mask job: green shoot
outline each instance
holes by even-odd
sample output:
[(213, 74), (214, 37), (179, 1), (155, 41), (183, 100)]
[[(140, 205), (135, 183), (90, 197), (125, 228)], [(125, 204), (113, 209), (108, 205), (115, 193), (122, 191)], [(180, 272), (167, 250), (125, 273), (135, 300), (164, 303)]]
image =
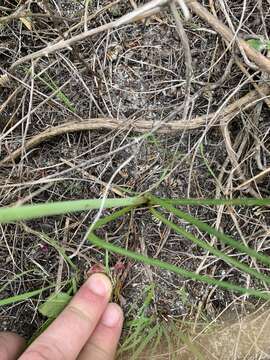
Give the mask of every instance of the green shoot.
[(114, 253), (120, 254), (120, 255), (128, 257), (142, 263), (149, 265), (158, 267), (162, 269), (170, 271), (188, 279), (195, 280), (199, 281), (231, 291), (236, 292), (242, 294), (250, 295), (261, 299), (268, 300), (270, 299), (270, 294), (265, 293), (257, 290), (244, 288), (240, 286), (234, 284), (209, 277), (205, 275), (201, 275), (194, 272), (189, 271), (168, 263), (139, 254), (139, 253), (128, 250), (125, 249), (107, 242), (99, 238), (93, 234), (89, 234), (88, 240), (94, 245), (100, 248), (102, 248)]
[(123, 198), (105, 199), (104, 204), (102, 199), (79, 200), (47, 203), (41, 204), (27, 205), (15, 207), (6, 207), (0, 209), (0, 223), (2, 224), (26, 220), (34, 219), (46, 216), (59, 215), (75, 212), (84, 211), (95, 209), (99, 209), (103, 203), (103, 208), (105, 209), (118, 207), (135, 206), (145, 203), (145, 199), (142, 197), (126, 197), (128, 198)]
[(270, 267), (270, 257), (262, 254), (251, 248), (235, 240), (214, 228), (194, 217), (180, 210), (173, 207), (170, 202), (165, 201), (161, 199), (151, 196), (151, 200), (153, 204), (160, 205), (171, 213), (182, 219), (195, 226), (201, 230), (206, 232), (208, 234), (213, 235), (218, 239), (224, 243), (258, 260), (264, 264)]
[(185, 229), (175, 224), (166, 218), (161, 214), (154, 209), (151, 209), (151, 211), (155, 217), (162, 221), (162, 222), (181, 235), (190, 240), (204, 249), (208, 250), (211, 253), (227, 263), (239, 269), (240, 269), (249, 274), (252, 275), (258, 279), (264, 281), (268, 284), (270, 284), (270, 277), (263, 274), (254, 269), (253, 269), (230, 256), (227, 255), (220, 251), (216, 249), (205, 241), (199, 239), (191, 233), (186, 231)]

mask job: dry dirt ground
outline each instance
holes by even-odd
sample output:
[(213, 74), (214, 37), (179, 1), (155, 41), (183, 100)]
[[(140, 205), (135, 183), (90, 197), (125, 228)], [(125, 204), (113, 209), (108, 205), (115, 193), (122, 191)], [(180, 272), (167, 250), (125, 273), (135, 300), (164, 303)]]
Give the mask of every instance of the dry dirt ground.
[[(13, 0), (0, 0), (0, 70), (1, 80), (0, 95), (1, 159), (7, 159), (0, 167), (0, 190), (1, 206), (12, 204), (95, 198), (101, 197), (110, 181), (109, 198), (151, 190), (156, 195), (174, 198), (194, 197), (203, 198), (252, 196), (269, 197), (270, 138), (268, 93), (259, 95), (257, 99), (265, 97), (265, 101), (253, 101), (251, 106), (232, 113), (227, 127), (222, 125), (222, 116), (209, 125), (207, 118), (204, 125), (198, 128), (159, 133), (164, 123), (180, 120), (185, 116), (184, 102), (189, 98), (186, 120), (192, 122), (195, 117), (220, 111), (260, 86), (268, 83), (268, 73), (255, 68), (243, 56), (235, 43), (228, 44), (212, 26), (192, 13), (191, 19), (182, 23), (189, 42), (192, 63), (192, 74), (188, 87), (186, 79), (185, 53), (176, 28), (174, 17), (168, 5), (153, 15), (92, 36), (49, 54), (13, 66), (16, 61), (63, 39), (69, 39), (87, 30), (112, 22), (148, 1), (66, 0), (17, 1)], [(2, 299), (53, 284), (57, 289), (76, 273), (80, 283), (95, 266), (104, 263), (104, 253), (85, 242), (73, 260), (75, 268), (62, 261), (55, 246), (47, 240), (46, 235), (60, 244), (68, 256), (75, 253), (96, 212), (46, 218), (21, 224), (0, 226), (0, 295)], [(168, 272), (142, 265), (116, 255), (110, 255), (107, 260), (116, 285), (115, 298), (125, 309), (131, 319), (135, 317), (146, 296), (148, 285), (155, 284), (153, 300), (147, 311), (159, 321), (172, 319), (209, 322), (227, 310), (239, 317), (259, 307), (259, 302), (212, 287), (184, 279)], [(139, 209), (104, 228), (100, 234), (117, 244), (186, 268), (249, 287), (256, 285), (248, 276), (228, 266), (162, 225), (144, 209)], [(189, 211), (203, 220), (255, 248), (269, 254), (269, 208), (263, 208), (189, 207)], [(206, 9), (243, 38), (260, 36), (267, 40), (270, 26), (269, 0), (237, 0), (199, 1)], [(29, 339), (45, 320), (36, 310), (40, 303), (50, 294), (48, 290), (37, 298), (0, 308), (0, 329), (18, 331)], [(66, 123), (70, 125), (80, 123), (84, 118), (93, 123), (95, 118), (114, 118), (122, 124), (117, 129), (99, 129), (66, 132), (49, 138), (28, 149), (28, 140), (48, 129)], [(136, 124), (146, 120), (155, 127), (149, 136), (143, 137), (136, 129)], [(218, 245), (226, 252), (257, 267), (247, 256)], [(186, 228), (212, 242), (217, 241), (182, 223)], [(243, 186), (241, 185), (264, 171), (265, 175)], [(10, 156), (17, 148), (21, 149), (16, 159)]]

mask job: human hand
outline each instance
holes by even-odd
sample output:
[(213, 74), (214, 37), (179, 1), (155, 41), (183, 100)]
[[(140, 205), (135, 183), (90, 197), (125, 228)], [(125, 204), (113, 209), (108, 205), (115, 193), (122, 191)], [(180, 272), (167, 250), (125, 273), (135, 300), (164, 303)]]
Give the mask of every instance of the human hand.
[(121, 308), (117, 305), (109, 302), (112, 289), (109, 279), (104, 274), (93, 274), (79, 290), (71, 301), (54, 322), (24, 351), (25, 345), (24, 339), (15, 334), (6, 332), (0, 333), (0, 360), (7, 360), (83, 360), (113, 360), (122, 329), (123, 319), (123, 314)]

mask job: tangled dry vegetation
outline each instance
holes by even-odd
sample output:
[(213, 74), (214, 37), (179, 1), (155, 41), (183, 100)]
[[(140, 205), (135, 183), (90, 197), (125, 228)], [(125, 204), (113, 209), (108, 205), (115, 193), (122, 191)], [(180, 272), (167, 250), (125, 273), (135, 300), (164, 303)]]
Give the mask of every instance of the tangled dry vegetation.
[[(0, 188), (1, 206), (58, 200), (101, 197), (108, 186), (110, 197), (151, 191), (159, 196), (209, 198), (249, 196), (254, 197), (270, 197), (269, 81), (270, 67), (269, 48), (259, 52), (248, 44), (247, 39), (263, 39), (267, 42), (270, 23), (269, 0), (187, 0), (183, 1), (155, 0), (149, 1), (129, 0), (1, 0), (0, 5), (0, 152)], [(1, 227), (0, 258), (1, 299), (52, 284), (58, 291), (74, 273), (55, 245), (55, 240), (75, 264), (80, 281), (104, 260), (104, 254), (82, 240), (88, 225), (96, 214), (90, 213), (51, 218)], [(244, 296), (238, 296), (216, 288), (185, 280), (166, 272), (111, 255), (107, 261), (115, 286), (115, 298), (125, 309), (132, 320), (141, 306), (149, 284), (155, 284), (152, 301), (146, 312), (158, 321), (176, 320), (192, 323), (191, 335), (199, 333), (208, 324), (224, 318), (232, 321), (258, 309), (262, 304)], [(228, 279), (247, 287), (254, 285), (248, 275), (226, 265), (174, 233), (140, 209), (106, 227), (103, 235), (140, 252), (218, 279)], [(188, 208), (191, 213), (258, 250), (269, 253), (269, 208), (236, 208), (219, 206), (214, 208)], [(44, 322), (36, 308), (49, 295), (46, 291), (41, 297), (1, 308), (1, 329), (16, 330), (29, 338)], [(259, 344), (252, 338), (252, 350), (240, 344), (240, 330), (237, 335), (230, 358), (267, 358), (269, 347), (263, 339)], [(268, 271), (246, 256), (223, 247), (223, 251), (248, 263), (259, 271)], [(216, 244), (215, 237), (204, 238), (212, 244)], [(256, 330), (261, 321), (254, 321)], [(202, 236), (198, 230), (191, 230)]]

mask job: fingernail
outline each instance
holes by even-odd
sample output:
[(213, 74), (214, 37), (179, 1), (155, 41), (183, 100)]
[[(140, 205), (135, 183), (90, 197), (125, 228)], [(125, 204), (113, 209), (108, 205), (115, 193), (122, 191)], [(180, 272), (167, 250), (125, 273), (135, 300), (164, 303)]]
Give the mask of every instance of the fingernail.
[(107, 296), (111, 293), (111, 283), (109, 279), (106, 275), (96, 273), (98, 274), (94, 274), (88, 279), (87, 284), (87, 285), (91, 291), (92, 292), (97, 295), (102, 297)]
[(101, 323), (106, 326), (109, 327), (114, 327), (119, 324), (120, 321), (122, 317), (122, 312), (119, 306), (113, 303), (109, 303), (101, 319)]

